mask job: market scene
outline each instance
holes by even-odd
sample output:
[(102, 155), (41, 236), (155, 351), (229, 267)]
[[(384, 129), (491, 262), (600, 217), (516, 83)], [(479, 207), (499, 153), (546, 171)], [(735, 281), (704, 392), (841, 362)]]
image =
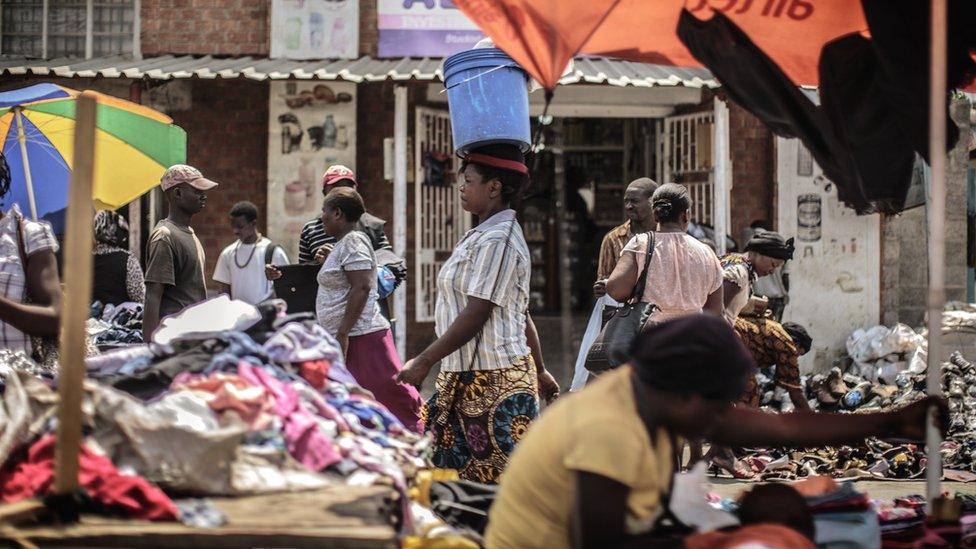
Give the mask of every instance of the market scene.
[(415, 549), (663, 547), (750, 549), (976, 547), (976, 1), (951, 0), (0, 0), (0, 543), (12, 547), (396, 547)]

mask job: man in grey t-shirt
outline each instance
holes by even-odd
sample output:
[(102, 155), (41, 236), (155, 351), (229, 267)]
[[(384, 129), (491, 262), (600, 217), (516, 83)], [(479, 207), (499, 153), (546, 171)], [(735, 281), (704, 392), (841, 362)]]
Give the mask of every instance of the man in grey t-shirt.
[(149, 239), (146, 273), (146, 298), (143, 327), (144, 337), (148, 342), (163, 317), (178, 313), (187, 307), (206, 299), (206, 286), (204, 274), (204, 251), (190, 224), (192, 217), (203, 209), (206, 201), (206, 192), (218, 184), (205, 178), (200, 171), (188, 165), (173, 165), (162, 176), (160, 184), (169, 204), (169, 215), (157, 224)]

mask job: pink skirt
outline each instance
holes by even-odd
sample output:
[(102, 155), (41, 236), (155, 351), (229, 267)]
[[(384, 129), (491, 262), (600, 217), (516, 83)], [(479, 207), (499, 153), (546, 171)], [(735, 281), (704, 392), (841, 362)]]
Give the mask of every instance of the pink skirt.
[(422, 402), (415, 387), (397, 382), (396, 377), (403, 367), (397, 353), (391, 331), (388, 329), (360, 336), (350, 337), (345, 359), (347, 368), (361, 386), (373, 393), (377, 401), (381, 403), (409, 429), (415, 432), (422, 432), (423, 426), (420, 415)]

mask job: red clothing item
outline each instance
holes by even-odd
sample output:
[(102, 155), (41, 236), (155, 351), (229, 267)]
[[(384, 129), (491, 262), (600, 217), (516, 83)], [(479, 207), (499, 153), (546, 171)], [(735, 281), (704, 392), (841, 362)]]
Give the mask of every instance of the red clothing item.
[[(79, 457), (79, 482), (92, 498), (111, 510), (132, 518), (160, 521), (177, 519), (178, 509), (169, 497), (157, 487), (140, 477), (121, 474), (107, 457), (95, 454), (83, 445)], [(0, 500), (9, 503), (52, 492), (54, 477), (55, 436), (47, 435), (38, 440), (29, 450), (26, 460), (16, 464), (9, 464), (0, 471)]]
[(331, 361), (325, 360), (319, 360), (301, 363), (299, 366), (299, 372), (302, 378), (304, 379), (317, 390), (323, 389), (326, 384), (329, 371), (331, 367)]

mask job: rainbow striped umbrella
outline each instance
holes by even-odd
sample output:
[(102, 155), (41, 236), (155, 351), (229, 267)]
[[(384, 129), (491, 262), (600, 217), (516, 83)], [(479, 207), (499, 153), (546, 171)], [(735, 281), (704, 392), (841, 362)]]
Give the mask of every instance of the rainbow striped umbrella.
[[(48, 83), (44, 83), (0, 93), (0, 145), (10, 167), (13, 178), (10, 195), (6, 198), (6, 206), (16, 203), (34, 219), (44, 218), (52, 222), (56, 230), (63, 225), (63, 215), (67, 205), (69, 176), (72, 164), (74, 130), (75, 100), (80, 91)], [(98, 98), (93, 197), (96, 207), (103, 209), (118, 209), (157, 185), (165, 169), (174, 164), (186, 162), (186, 133), (172, 123), (172, 119), (150, 108), (103, 94), (96, 94)]]

